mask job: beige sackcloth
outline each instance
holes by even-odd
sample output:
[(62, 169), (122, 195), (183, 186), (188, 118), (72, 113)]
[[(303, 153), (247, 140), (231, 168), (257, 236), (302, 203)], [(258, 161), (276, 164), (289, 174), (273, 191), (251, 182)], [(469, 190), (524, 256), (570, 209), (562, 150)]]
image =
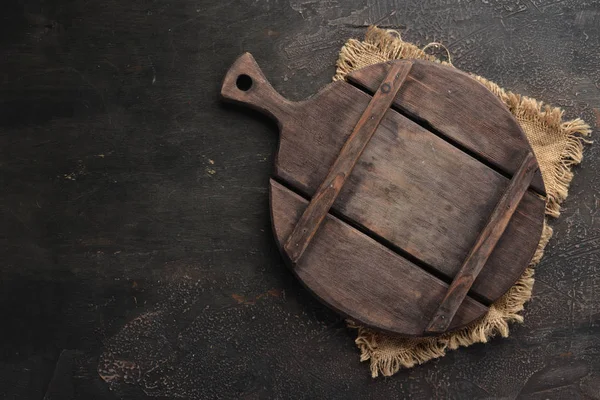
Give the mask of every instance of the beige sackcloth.
[[(546, 245), (552, 235), (552, 229), (545, 223), (537, 249), (532, 260), (522, 276), (506, 294), (491, 306), (487, 315), (460, 330), (434, 337), (406, 338), (376, 331), (348, 320), (348, 325), (358, 331), (356, 343), (361, 352), (360, 361), (370, 360), (371, 375), (376, 378), (380, 373), (390, 377), (402, 368), (408, 368), (445, 355), (446, 351), (486, 341), (498, 334), (506, 338), (509, 333), (508, 322), (522, 322), (523, 318), (520, 313), (531, 296), (534, 279), (534, 266), (539, 263)], [(572, 166), (581, 163), (583, 144), (587, 142), (583, 137), (590, 134), (590, 128), (581, 118), (563, 122), (561, 109), (548, 106), (537, 100), (506, 91), (494, 83), (475, 75), (470, 76), (482, 83), (502, 101), (516, 118), (525, 133), (538, 161), (547, 193), (546, 216), (557, 218), (560, 213), (560, 204), (567, 197), (569, 184), (573, 177)], [(341, 49), (334, 80), (341, 80), (352, 71), (373, 64), (395, 59), (422, 59), (441, 62), (413, 44), (403, 41), (398, 32), (369, 27), (364, 41), (349, 39)]]

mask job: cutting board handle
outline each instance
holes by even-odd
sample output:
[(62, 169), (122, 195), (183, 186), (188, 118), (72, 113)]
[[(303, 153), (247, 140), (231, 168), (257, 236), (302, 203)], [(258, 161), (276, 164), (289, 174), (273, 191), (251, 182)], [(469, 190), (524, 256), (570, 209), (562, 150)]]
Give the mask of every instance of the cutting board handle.
[(290, 106), (293, 104), (279, 94), (275, 90), (267, 80), (253, 57), (250, 53), (243, 53), (233, 64), (228, 71), (224, 79), (221, 91), (221, 95), (228, 100), (243, 104), (275, 118), (281, 124), (284, 118), (290, 114)]

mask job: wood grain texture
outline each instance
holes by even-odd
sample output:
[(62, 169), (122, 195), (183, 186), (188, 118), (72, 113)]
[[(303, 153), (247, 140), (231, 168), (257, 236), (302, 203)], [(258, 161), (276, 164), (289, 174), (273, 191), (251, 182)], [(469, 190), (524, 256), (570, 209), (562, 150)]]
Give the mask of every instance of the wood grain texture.
[(290, 259), (292, 263), (297, 263), (315, 234), (324, 218), (337, 198), (342, 188), (372, 137), (409, 72), (412, 65), (411, 63), (395, 63), (389, 70), (387, 75), (371, 100), (331, 167), (325, 179), (319, 186), (302, 216), (289, 236), (284, 247), (284, 252)]
[[(505, 111), (505, 107), (487, 88), (476, 82), (465, 73), (450, 67), (438, 65), (424, 61), (417, 61), (418, 67), (413, 69), (407, 80), (406, 88), (397, 96), (393, 104), (405, 112), (427, 122), (436, 130), (457, 143), (482, 157), (495, 166), (511, 174), (515, 174), (530, 149), (530, 147), (515, 118)], [(383, 63), (352, 72), (347, 79), (374, 92), (379, 86), (387, 72), (388, 67)], [(545, 194), (541, 173), (536, 173), (531, 186), (541, 194)]]
[[(290, 236), (276, 238), (283, 244), (283, 255), (293, 264), (298, 262), (330, 208), (347, 221), (424, 269), (450, 281), (456, 276), (493, 211), (510, 181), (480, 160), (487, 149), (474, 156), (441, 137), (391, 109), (371, 120), (373, 105), (380, 100), (344, 82), (331, 84), (313, 98), (296, 104), (287, 101), (275, 104), (278, 96), (268, 84), (245, 90), (233, 85), (240, 76), (263, 76), (255, 63), (247, 53), (236, 61), (226, 76), (222, 91), (224, 98), (247, 104), (276, 118), (281, 131), (280, 145), (276, 163), (276, 176), (296, 191), (311, 196), (311, 203)], [(501, 244), (498, 236), (482, 261), (490, 261), (482, 276), (473, 275), (473, 282), (467, 287), (487, 304), (497, 299), (511, 287), (528, 264), (538, 244), (544, 218), (544, 200), (530, 192), (523, 204), (517, 203), (524, 217), (512, 220), (514, 235), (507, 235)], [(473, 95), (471, 101), (477, 103), (480, 84), (472, 80), (461, 82), (462, 88), (454, 88), (441, 78), (432, 89), (470, 91)], [(421, 324), (431, 318), (429, 314), (409, 323), (403, 318), (395, 327), (395, 333), (410, 335), (413, 330), (401, 328)], [(496, 140), (516, 136), (530, 149), (519, 126), (513, 125), (514, 132), (502, 133), (503, 125), (496, 128)], [(392, 61), (386, 73), (394, 77), (403, 65), (408, 72), (412, 65), (410, 61)], [(313, 278), (303, 283), (310, 288), (316, 285), (335, 290), (335, 281), (317, 283)], [(439, 98), (428, 103), (430, 108), (445, 108), (447, 99)], [(345, 313), (362, 322), (363, 312), (347, 307)], [(463, 121), (465, 128), (484, 116), (475, 113)], [(372, 268), (371, 259), (355, 259), (362, 265), (359, 269)], [(376, 132), (361, 129), (366, 121), (378, 126)], [(442, 68), (434, 64), (418, 62), (415, 67)], [(346, 124), (332, 124), (339, 122), (332, 115), (343, 115)], [(320, 269), (335, 268), (325, 263), (315, 261)], [(428, 285), (422, 284), (418, 289), (424, 293), (428, 292)], [(271, 203), (272, 209), (281, 210), (286, 207)], [(507, 110), (500, 106), (495, 111), (509, 115)], [(452, 72), (447, 69), (442, 69), (441, 77)], [(263, 91), (266, 96), (265, 103), (260, 102)], [(374, 305), (371, 314), (380, 312)], [(382, 88), (391, 77), (383, 79)], [(394, 294), (379, 295), (386, 299)], [(329, 244), (335, 252), (335, 242)], [(540, 175), (536, 168), (531, 174)], [(322, 299), (332, 298), (321, 294)]]
[[(432, 315), (448, 289), (448, 285), (434, 277), (360, 232), (331, 215), (327, 215), (310, 246), (292, 270), (309, 290), (327, 304), (343, 314), (379, 329), (417, 336), (423, 335), (428, 322), (422, 315)], [(308, 201), (271, 179), (270, 189), (273, 229), (281, 249), (308, 206)], [(460, 308), (450, 328), (457, 328), (483, 315), (489, 309), (468, 297)], [(421, 289), (427, 287), (426, 293)], [(364, 260), (370, 261), (365, 265)]]
[(555, 233), (535, 274), (534, 296), (525, 308), (525, 324), (511, 326), (510, 337), (456, 351), (386, 379), (370, 379), (368, 362), (359, 362), (354, 331), (346, 329), (343, 317), (323, 305), (287, 270), (274, 242), (269, 223), (268, 188), (279, 136), (267, 117), (218, 102), (224, 72), (242, 51), (252, 51), (275, 87), (290, 100), (304, 99), (330, 83), (340, 47), (348, 38), (362, 38), (369, 23), (400, 30), (404, 39), (422, 46), (434, 39), (449, 47), (456, 67), (484, 76), (508, 89), (566, 108), (565, 118), (581, 117), (593, 124), (600, 109), (600, 47), (597, 3), (574, 0), (552, 2), (409, 0), (405, 2), (358, 0), (339, 2), (218, 2), (205, 0), (101, 1), (27, 0), (0, 3), (0, 177), (4, 189), (0, 195), (1, 287), (0, 397), (19, 400), (48, 398), (153, 400), (158, 398), (207, 399), (295, 398), (299, 392), (310, 399), (428, 399), (441, 398), (556, 400), (598, 397), (600, 377), (600, 313), (598, 263), (600, 258), (599, 175), (600, 146), (589, 146), (558, 219), (551, 222)]
[(455, 275), (447, 293), (427, 326), (426, 331), (432, 333), (441, 333), (446, 331), (450, 325), (458, 309), (495, 248), (523, 197), (530, 185), (533, 177), (538, 168), (534, 155), (531, 153), (526, 156), (525, 160), (514, 176), (499, 201), (485, 226), (457, 274)]
[[(221, 86), (221, 96), (227, 100), (243, 104), (270, 116), (278, 121), (288, 117), (296, 108), (295, 104), (289, 101), (276, 92), (267, 80), (255, 60), (250, 53), (244, 53), (236, 59), (232, 66), (229, 68)], [(247, 87), (241, 88), (240, 84), (245, 78)]]
[[(390, 109), (385, 116), (333, 206), (335, 211), (420, 260), (451, 280), (458, 271), (507, 185), (509, 180), (453, 146), (444, 140)], [(300, 192), (312, 196), (325, 179), (330, 168), (371, 99), (369, 95), (343, 82), (333, 82), (310, 99), (296, 103), (278, 103), (276, 111), (281, 132), (279, 148), (275, 164), (275, 174)], [(542, 230), (544, 201), (531, 193), (527, 193), (507, 231), (507, 236), (499, 242), (489, 261), (489, 266), (476, 281), (473, 287), (473, 292), (490, 302), (497, 299), (512, 285), (531, 258)], [(263, 104), (256, 95), (252, 100), (253, 108), (268, 108), (269, 99)], [(236, 69), (235, 76), (241, 72)]]

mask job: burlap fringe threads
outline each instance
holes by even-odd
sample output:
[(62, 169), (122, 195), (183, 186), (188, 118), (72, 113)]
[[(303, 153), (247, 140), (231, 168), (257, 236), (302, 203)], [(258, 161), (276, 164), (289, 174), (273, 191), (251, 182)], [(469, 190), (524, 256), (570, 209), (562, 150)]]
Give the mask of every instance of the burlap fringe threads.
[[(452, 350), (477, 343), (484, 343), (496, 335), (507, 337), (509, 333), (509, 322), (524, 322), (520, 313), (531, 296), (534, 279), (534, 267), (541, 260), (545, 247), (552, 235), (552, 229), (545, 223), (539, 244), (531, 263), (517, 282), (502, 298), (492, 305), (485, 316), (461, 330), (435, 337), (405, 338), (378, 332), (348, 320), (348, 326), (358, 330), (356, 343), (361, 352), (361, 361), (370, 360), (371, 375), (376, 378), (380, 374), (391, 376), (403, 368), (408, 368), (445, 355), (447, 350)], [(583, 138), (591, 133), (590, 127), (580, 119), (563, 122), (563, 110), (545, 105), (537, 100), (506, 91), (494, 83), (478, 76), (472, 75), (498, 97), (514, 115), (525, 132), (538, 160), (547, 191), (546, 216), (557, 218), (560, 213), (560, 204), (566, 199), (573, 174), (571, 168), (582, 161), (583, 144), (587, 141)], [(373, 64), (395, 59), (414, 58), (449, 64), (427, 54), (416, 46), (403, 41), (398, 33), (370, 27), (363, 42), (351, 38), (341, 49), (334, 80), (344, 79), (345, 75), (354, 70)]]

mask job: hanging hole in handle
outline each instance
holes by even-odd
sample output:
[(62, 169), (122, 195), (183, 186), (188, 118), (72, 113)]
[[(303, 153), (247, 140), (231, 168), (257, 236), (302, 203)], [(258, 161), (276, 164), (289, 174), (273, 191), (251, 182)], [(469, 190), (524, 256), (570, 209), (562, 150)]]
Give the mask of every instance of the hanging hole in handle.
[(236, 81), (236, 86), (239, 90), (243, 91), (247, 91), (252, 87), (253, 83), (253, 81), (251, 77), (245, 74), (241, 74), (243, 75), (239, 75)]

